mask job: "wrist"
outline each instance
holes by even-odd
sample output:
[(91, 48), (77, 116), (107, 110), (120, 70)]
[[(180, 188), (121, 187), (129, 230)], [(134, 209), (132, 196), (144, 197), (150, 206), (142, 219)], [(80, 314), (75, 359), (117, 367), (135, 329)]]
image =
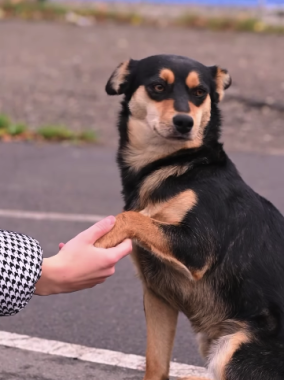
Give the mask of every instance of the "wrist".
[(42, 274), (35, 286), (36, 287), (35, 294), (38, 295), (45, 296), (55, 294), (57, 294), (61, 292), (60, 275), (58, 266), (56, 264), (56, 256), (51, 257), (43, 259), (42, 270)]

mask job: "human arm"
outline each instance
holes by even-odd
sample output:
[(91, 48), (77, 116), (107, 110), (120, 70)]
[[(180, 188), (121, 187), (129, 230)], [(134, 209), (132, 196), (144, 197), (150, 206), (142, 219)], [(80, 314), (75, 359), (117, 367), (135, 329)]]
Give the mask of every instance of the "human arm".
[(0, 316), (14, 315), (24, 308), (31, 299), (35, 289), (35, 283), (40, 279), (42, 264), (42, 250), (37, 240), (34, 239), (26, 235), (4, 230), (0, 230)]
[(132, 247), (129, 239), (125, 241), (113, 248), (106, 249), (94, 248), (95, 241), (111, 230), (115, 223), (115, 217), (108, 217), (79, 234), (74, 238), (62, 246), (58, 254), (49, 258), (43, 259), (42, 275), (36, 285), (35, 295), (46, 295), (72, 292), (92, 287), (103, 282), (115, 272), (115, 264), (130, 252)]
[(124, 241), (116, 247), (105, 250), (94, 247), (94, 242), (103, 235), (111, 230), (115, 223), (115, 217), (110, 217), (104, 219), (78, 235), (67, 243), (63, 245), (58, 254), (49, 258), (42, 258), (42, 249), (36, 240), (28, 236), (18, 233), (0, 230), (0, 316), (14, 315), (26, 306), (34, 294), (41, 295), (46, 295), (77, 291), (83, 289), (92, 287), (105, 281), (106, 278), (114, 274), (116, 263), (130, 252), (132, 247), (130, 240)]

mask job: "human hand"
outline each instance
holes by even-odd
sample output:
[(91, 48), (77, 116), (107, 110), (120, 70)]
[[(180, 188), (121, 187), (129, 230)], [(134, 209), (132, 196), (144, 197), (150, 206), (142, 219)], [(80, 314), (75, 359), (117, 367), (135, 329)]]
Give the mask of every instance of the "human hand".
[(61, 243), (59, 246), (60, 250), (58, 254), (52, 257), (43, 259), (42, 275), (36, 286), (35, 294), (40, 295), (46, 295), (72, 292), (92, 287), (105, 281), (107, 277), (113, 275), (115, 271), (115, 264), (130, 252), (132, 248), (130, 240), (126, 240), (114, 248), (104, 249), (94, 247), (95, 241), (111, 230), (115, 223), (115, 218), (111, 216), (97, 223), (88, 229), (82, 232), (65, 244)]

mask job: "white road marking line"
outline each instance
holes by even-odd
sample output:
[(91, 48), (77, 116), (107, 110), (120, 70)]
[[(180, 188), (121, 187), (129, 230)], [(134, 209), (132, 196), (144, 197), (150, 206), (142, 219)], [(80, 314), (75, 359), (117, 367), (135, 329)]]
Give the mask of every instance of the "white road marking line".
[(21, 219), (46, 220), (80, 222), (90, 222), (94, 223), (99, 221), (104, 218), (104, 216), (87, 214), (72, 214), (64, 213), (42, 212), (36, 212), (20, 210), (10, 210), (0, 209), (0, 217), (12, 218)]
[[(115, 366), (142, 371), (145, 369), (145, 357), (113, 351), (89, 347), (57, 341), (49, 340), (2, 331), (0, 331), (0, 345), (10, 347), (31, 351), (77, 359), (94, 363)], [(207, 372), (205, 368), (175, 362), (171, 362), (171, 368), (170, 375), (174, 377), (194, 376), (208, 378)]]

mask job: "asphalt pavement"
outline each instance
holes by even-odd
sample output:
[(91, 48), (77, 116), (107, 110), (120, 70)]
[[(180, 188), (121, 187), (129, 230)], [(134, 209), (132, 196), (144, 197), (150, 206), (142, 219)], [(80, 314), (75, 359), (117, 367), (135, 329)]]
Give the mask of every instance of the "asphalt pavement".
[[(0, 209), (106, 215), (119, 213), (122, 208), (119, 177), (115, 162), (115, 151), (109, 148), (97, 147), (82, 147), (59, 145), (39, 145), (16, 143), (14, 144), (0, 144)], [(143, 310), (141, 285), (135, 274), (131, 261), (126, 257), (117, 266), (116, 274), (105, 283), (92, 289), (73, 294), (44, 297), (34, 296), (27, 308), (14, 317), (0, 318), (0, 330), (111, 350), (140, 355), (144, 355), (146, 340), (145, 324)], [(284, 156), (269, 156), (258, 154), (235, 153), (230, 155), (245, 179), (253, 188), (273, 202), (284, 213)], [(29, 234), (40, 241), (46, 257), (55, 254), (59, 243), (66, 241), (82, 230), (88, 227), (91, 223), (66, 221), (36, 220), (28, 219), (0, 217), (0, 228), (7, 229)], [(173, 356), (174, 361), (202, 366), (205, 365), (197, 352), (195, 340), (188, 322), (181, 314), (179, 321)], [(27, 377), (0, 376), (0, 379), (35, 379), (46, 380), (60, 378), (72, 379), (91, 378), (87, 373), (93, 365), (79, 363), (85, 376), (69, 376), (67, 371), (65, 377), (38, 377), (34, 374)], [(15, 358), (19, 356), (19, 361), (46, 360), (46, 372), (53, 358), (47, 360), (43, 354), (36, 354), (37, 359), (31, 359), (31, 353), (22, 353), (15, 350)], [(136, 379), (137, 373), (130, 371), (131, 375), (122, 378)], [(103, 377), (107, 379), (120, 379), (119, 370), (116, 377)], [(7, 361), (5, 369), (7, 373), (11, 372)], [(0, 355), (5, 354), (1, 348)]]
[(66, 380), (133, 380), (141, 380), (141, 372), (133, 370), (97, 364), (75, 360), (71, 358), (66, 358), (16, 349), (14, 348), (0, 347), (1, 367), (0, 380), (53, 380), (57, 379)]

